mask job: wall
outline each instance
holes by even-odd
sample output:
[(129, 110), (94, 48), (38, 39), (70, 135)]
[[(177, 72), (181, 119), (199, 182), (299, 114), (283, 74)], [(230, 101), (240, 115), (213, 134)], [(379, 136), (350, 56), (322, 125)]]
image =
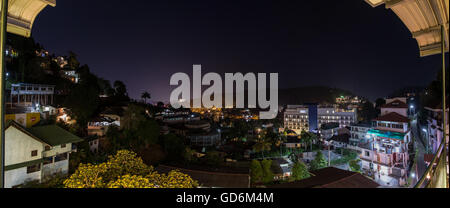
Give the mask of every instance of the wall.
[[(42, 153), (44, 149), (44, 145), (40, 142), (12, 126), (5, 131), (5, 166), (36, 160), (42, 158)], [(37, 150), (37, 156), (32, 157), (30, 151)]]
[(38, 171), (33, 173), (27, 174), (27, 167), (23, 167), (23, 168), (16, 169), (7, 171), (5, 171), (5, 188), (11, 188), (14, 186), (22, 184), (27, 181), (40, 180), (41, 178), (41, 171)]
[(408, 117), (408, 109), (404, 108), (381, 108), (381, 116), (385, 115), (392, 112), (395, 112), (403, 116)]

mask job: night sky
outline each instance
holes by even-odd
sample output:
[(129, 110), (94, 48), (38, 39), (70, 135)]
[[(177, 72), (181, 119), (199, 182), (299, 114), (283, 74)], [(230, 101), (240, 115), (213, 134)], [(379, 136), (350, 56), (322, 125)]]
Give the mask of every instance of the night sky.
[(273, 1), (259, 0), (233, 1), (207, 0), (203, 1), (169, 0), (152, 1), (120, 0), (58, 0), (56, 8), (48, 7), (36, 18), (33, 30), (33, 37), (49, 51), (58, 55), (66, 55), (70, 50), (78, 54), (81, 63), (89, 65), (93, 73), (112, 81), (119, 79), (126, 83), (131, 97), (138, 98), (145, 89), (152, 94), (152, 101), (168, 100), (172, 87), (169, 86), (170, 75), (177, 72), (185, 72), (192, 74), (192, 64), (203, 64), (203, 72), (216, 72), (222, 74), (226, 72), (279, 72), (280, 88), (314, 85), (322, 85), (344, 88), (371, 99), (388, 95), (396, 89), (407, 86), (424, 86), (434, 79), (441, 63), (440, 56), (420, 58), (417, 44), (406, 27), (394, 13), (383, 6), (373, 8), (362, 0), (330, 1)]

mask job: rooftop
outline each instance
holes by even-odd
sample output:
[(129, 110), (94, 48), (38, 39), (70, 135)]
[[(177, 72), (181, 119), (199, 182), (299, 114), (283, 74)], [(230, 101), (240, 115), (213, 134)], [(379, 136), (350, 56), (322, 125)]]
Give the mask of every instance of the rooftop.
[(271, 188), (376, 188), (380, 186), (379, 184), (368, 178), (358, 173), (339, 169), (332, 167), (328, 167), (316, 171), (310, 172), (313, 176), (309, 178), (298, 181), (288, 183), (276, 184), (268, 187)]
[(67, 131), (56, 125), (51, 125), (39, 126), (28, 128), (24, 128), (19, 124), (14, 121), (10, 120), (6, 124), (6, 129), (13, 126), (37, 140), (49, 145), (54, 146), (71, 143), (75, 143), (83, 141), (82, 139), (75, 135)]
[(393, 122), (408, 123), (410, 120), (406, 117), (395, 112), (392, 112), (385, 115), (379, 117), (373, 120), (378, 121), (388, 121)]
[(347, 144), (349, 143), (350, 135), (348, 134), (342, 134), (338, 135), (334, 135), (328, 140), (332, 140), (333, 141), (347, 143)]
[(178, 170), (183, 173), (190, 175), (193, 179), (197, 180), (200, 186), (207, 187), (235, 188), (249, 188), (250, 184), (250, 176), (247, 174), (225, 173), (196, 170), (192, 170), (184, 169), (163, 165), (159, 165), (156, 170), (161, 173), (167, 173), (173, 170)]
[(359, 122), (361, 123), (355, 123), (351, 124), (351, 127), (360, 127), (371, 128), (372, 126), (372, 124), (370, 123), (363, 123)]
[(395, 100), (391, 102), (383, 105), (382, 104), (381, 108), (406, 108), (407, 110), (408, 106), (406, 103), (399, 100)]
[(327, 130), (337, 128), (341, 127), (340, 126), (340, 124), (335, 122), (331, 122), (333, 123), (326, 123), (321, 125), (321, 130)]

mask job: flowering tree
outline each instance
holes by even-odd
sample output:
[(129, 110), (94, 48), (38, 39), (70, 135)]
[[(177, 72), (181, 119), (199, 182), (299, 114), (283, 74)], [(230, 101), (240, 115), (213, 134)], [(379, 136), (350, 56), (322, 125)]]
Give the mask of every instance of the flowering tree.
[(178, 171), (172, 171), (167, 174), (160, 174), (153, 170), (153, 166), (148, 166), (143, 162), (141, 158), (137, 157), (136, 153), (126, 150), (120, 150), (114, 156), (110, 156), (107, 162), (96, 165), (90, 164), (81, 164), (74, 174), (64, 181), (64, 186), (67, 188), (192, 188), (198, 186), (198, 183), (189, 176)]

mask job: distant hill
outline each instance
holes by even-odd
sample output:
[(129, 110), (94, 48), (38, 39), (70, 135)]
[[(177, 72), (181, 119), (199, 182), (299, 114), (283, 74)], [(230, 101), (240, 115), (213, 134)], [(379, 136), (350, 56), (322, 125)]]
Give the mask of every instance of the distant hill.
[(330, 104), (335, 102), (335, 98), (341, 96), (351, 96), (355, 94), (347, 90), (340, 89), (323, 86), (307, 86), (305, 87), (301, 87), (285, 89), (279, 89), (279, 105), (298, 104), (309, 103), (313, 102), (314, 103), (330, 103)]
[(407, 86), (409, 87), (405, 87), (398, 89), (397, 89), (387, 96), (390, 97), (406, 97), (407, 95), (407, 93), (414, 93), (418, 94), (423, 91), (426, 87), (422, 86)]
[[(283, 89), (279, 89), (278, 94), (279, 92), (279, 106), (293, 104), (316, 103), (331, 104), (335, 103), (335, 98), (341, 96), (351, 96), (355, 95), (350, 91), (341, 89), (328, 87), (324, 86), (306, 86), (302, 87)], [(245, 93), (245, 104), (247, 107), (247, 93)], [(223, 104), (224, 102), (224, 95), (222, 95)], [(267, 93), (269, 92), (267, 89)]]

